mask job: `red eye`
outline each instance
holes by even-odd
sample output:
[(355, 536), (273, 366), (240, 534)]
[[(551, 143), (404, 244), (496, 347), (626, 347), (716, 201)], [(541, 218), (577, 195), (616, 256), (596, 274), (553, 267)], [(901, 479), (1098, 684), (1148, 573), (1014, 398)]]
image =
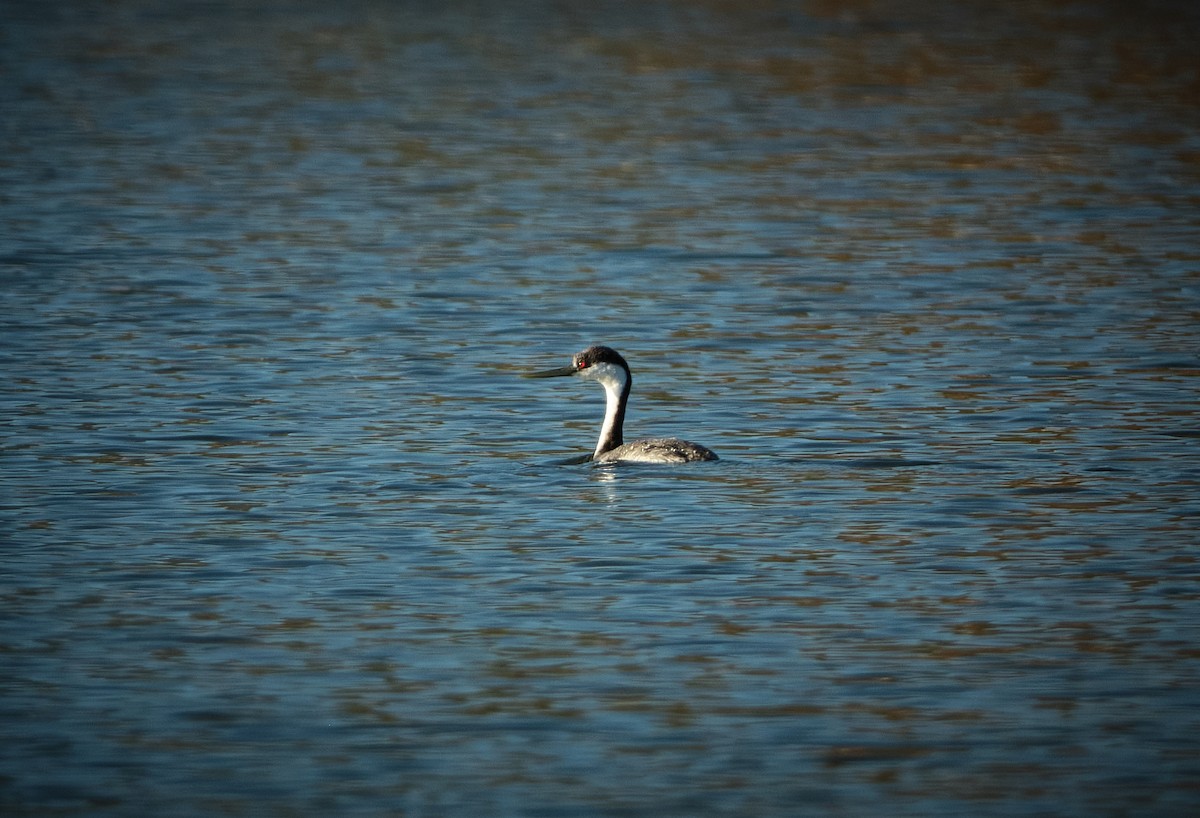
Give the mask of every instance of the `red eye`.
[(577, 364), (577, 369), (584, 369), (588, 367), (589, 363), (585, 360), (580, 360)]

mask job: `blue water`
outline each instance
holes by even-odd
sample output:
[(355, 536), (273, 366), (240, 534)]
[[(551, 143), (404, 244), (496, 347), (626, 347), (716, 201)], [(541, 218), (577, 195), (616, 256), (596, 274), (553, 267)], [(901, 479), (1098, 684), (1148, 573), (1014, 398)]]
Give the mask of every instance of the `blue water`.
[[(913, 6), (657, 4), (184, 3), (124, 1), (0, 7), (0, 419), (0, 809), (5, 815), (674, 816), (1193, 816), (1200, 807), (1200, 416), (1200, 151), (1195, 10), (1169, 2), (1132, 12), (1091, 4)], [(688, 467), (562, 465), (595, 445), (604, 397), (594, 383), (521, 379), (596, 341), (619, 348), (635, 372), (626, 436), (679, 435), (716, 449), (722, 460)]]

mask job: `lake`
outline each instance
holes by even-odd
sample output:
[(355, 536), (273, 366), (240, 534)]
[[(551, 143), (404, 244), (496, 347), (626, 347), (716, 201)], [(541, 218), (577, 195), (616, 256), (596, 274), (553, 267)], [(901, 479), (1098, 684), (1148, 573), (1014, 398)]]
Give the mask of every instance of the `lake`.
[[(6, 386), (0, 394), (0, 810), (11, 816), (900, 816), (1195, 816), (1200, 804), (1200, 13), (1188, 3), (824, 3), (183, 2), (8, 2), (0, 10), (0, 360)], [(595, 446), (604, 392), (577, 379), (525, 380), (594, 342), (620, 349), (634, 370), (626, 437), (678, 435), (715, 449), (720, 461), (683, 466), (565, 464)]]

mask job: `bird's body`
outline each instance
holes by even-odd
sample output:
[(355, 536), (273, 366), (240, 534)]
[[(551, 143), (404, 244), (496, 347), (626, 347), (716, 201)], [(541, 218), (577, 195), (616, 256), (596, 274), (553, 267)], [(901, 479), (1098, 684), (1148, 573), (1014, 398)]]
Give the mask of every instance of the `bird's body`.
[(717, 460), (717, 455), (704, 446), (675, 438), (656, 438), (636, 440), (627, 444), (623, 442), (623, 422), (631, 388), (632, 378), (628, 365), (619, 353), (607, 346), (592, 346), (575, 355), (570, 366), (531, 374), (530, 377), (577, 376), (600, 383), (606, 391), (606, 412), (598, 441), (591, 459), (595, 462), (681, 463)]
[(632, 441), (597, 455), (593, 454), (592, 458), (594, 462), (684, 463), (719, 459), (714, 452), (698, 444), (676, 438), (649, 438)]

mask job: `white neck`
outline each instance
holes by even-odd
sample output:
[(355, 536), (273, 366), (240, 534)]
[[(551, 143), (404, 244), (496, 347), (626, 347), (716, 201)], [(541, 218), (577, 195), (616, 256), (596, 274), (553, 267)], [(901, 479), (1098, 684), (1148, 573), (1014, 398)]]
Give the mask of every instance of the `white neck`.
[(601, 381), (606, 391), (606, 407), (604, 421), (593, 457), (599, 456), (606, 448), (606, 443), (613, 439), (614, 427), (617, 422), (620, 405), (623, 383)]
[(597, 381), (604, 387), (606, 394), (606, 407), (604, 421), (593, 457), (597, 457), (604, 452), (622, 443), (622, 431), (626, 391), (629, 380), (626, 370), (614, 364), (602, 363), (581, 371), (578, 376)]

